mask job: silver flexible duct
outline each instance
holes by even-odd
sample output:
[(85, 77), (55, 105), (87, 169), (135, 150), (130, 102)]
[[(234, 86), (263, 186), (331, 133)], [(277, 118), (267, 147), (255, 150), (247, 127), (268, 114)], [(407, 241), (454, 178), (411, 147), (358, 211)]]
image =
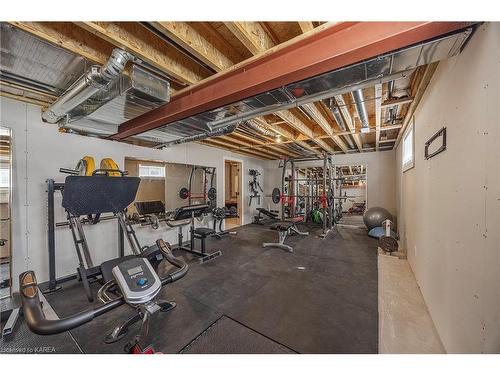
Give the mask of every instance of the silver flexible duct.
[(276, 138), (277, 134), (274, 132), (269, 130), (257, 123), (251, 120), (247, 120), (249, 121), (244, 121), (242, 124), (247, 127), (265, 136)]
[(369, 128), (369, 122), (367, 113), (366, 108), (364, 102), (364, 98), (363, 94), (362, 89), (359, 89), (352, 92), (351, 93), (357, 112), (362, 125), (362, 128), (366, 128), (365, 129)]
[(190, 142), (200, 141), (208, 138), (213, 137), (221, 136), (229, 134), (235, 131), (239, 124), (232, 124), (227, 126), (219, 128), (215, 130), (207, 132), (181, 138), (171, 141), (159, 144), (154, 148), (163, 148)]
[(54, 103), (42, 113), (42, 117), (43, 121), (51, 123), (56, 123), (63, 118), (72, 110), (82, 103), (107, 86), (111, 82), (119, 78), (124, 69), (127, 62), (134, 59), (134, 56), (127, 52), (117, 48), (115, 48), (107, 62), (102, 66), (94, 65), (57, 99), (58, 100)]

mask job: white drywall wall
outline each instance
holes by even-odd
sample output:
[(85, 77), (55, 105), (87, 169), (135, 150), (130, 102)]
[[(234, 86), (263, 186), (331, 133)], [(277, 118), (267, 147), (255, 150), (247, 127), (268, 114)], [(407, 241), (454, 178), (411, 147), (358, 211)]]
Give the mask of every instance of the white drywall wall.
[[(378, 206), (385, 208), (393, 214), (396, 214), (395, 184), (395, 151), (389, 151), (333, 155), (333, 164), (338, 165), (365, 165), (367, 173), (367, 208)], [(281, 177), (282, 169), (278, 167), (278, 161), (269, 161), (266, 170), (266, 176), (264, 190), (267, 194), (271, 194), (273, 187), (277, 187), (281, 189)], [(302, 162), (295, 165), (300, 167), (313, 166), (323, 166), (323, 161), (316, 161), (314, 162)], [(276, 209), (278, 205), (274, 205), (269, 197), (265, 201), (266, 206)]]
[[(403, 245), (407, 250), (409, 261), (447, 353), (500, 353), (500, 117), (500, 23), (491, 23), (480, 26), (460, 55), (440, 63), (415, 114), (415, 168), (401, 173), (401, 144), (397, 150), (397, 168), (398, 224)], [(424, 143), (443, 126), (447, 127), (447, 150), (429, 160), (424, 161)]]
[[(251, 222), (254, 207), (248, 207), (248, 169), (253, 168), (262, 172), (261, 183), (264, 182), (266, 161), (231, 153), (220, 149), (194, 144), (186, 144), (162, 150), (158, 150), (88, 137), (59, 133), (56, 126), (42, 123), (39, 107), (0, 97), (0, 124), (13, 130), (13, 199), (12, 216), (13, 276), (14, 290), (17, 289), (18, 275), (25, 270), (31, 269), (35, 271), (39, 282), (48, 280), (47, 226), (47, 210), (46, 179), (51, 178), (62, 183), (67, 175), (59, 173), (59, 167), (74, 168), (78, 160), (85, 155), (92, 155), (98, 164), (103, 157), (112, 157), (123, 169), (125, 157), (159, 160), (170, 162), (196, 164), (217, 168), (218, 207), (224, 203), (223, 177), (224, 157), (243, 161), (243, 224)], [(117, 255), (117, 224), (113, 220), (85, 228), (95, 264), (98, 264)], [(77, 258), (69, 228), (58, 228), (56, 232), (56, 260), (58, 277), (74, 273), (77, 265)], [(144, 244), (150, 244), (160, 237), (172, 243), (176, 243), (176, 229), (154, 231), (144, 227), (136, 227), (139, 240)], [(61, 204), (60, 194), (56, 193), (56, 221), (63, 221), (65, 217)]]

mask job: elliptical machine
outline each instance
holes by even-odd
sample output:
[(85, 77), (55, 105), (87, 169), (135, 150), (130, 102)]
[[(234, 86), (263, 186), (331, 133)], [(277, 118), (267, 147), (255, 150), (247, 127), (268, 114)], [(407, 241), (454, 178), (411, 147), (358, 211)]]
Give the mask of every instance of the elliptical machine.
[[(51, 320), (47, 319), (43, 311), (39, 296), (39, 290), (34, 271), (25, 271), (19, 276), (22, 307), (25, 319), (30, 330), (38, 335), (51, 335), (71, 330), (89, 322), (95, 318), (107, 313), (124, 304), (128, 304), (135, 309), (135, 313), (131, 318), (115, 327), (105, 342), (113, 342), (122, 338), (130, 325), (141, 320), (141, 326), (139, 334), (124, 347), (125, 352), (133, 354), (154, 354), (154, 349), (148, 342), (149, 323), (152, 316), (161, 311), (168, 311), (176, 307), (175, 302), (157, 301), (156, 297), (163, 287), (178, 280), (186, 275), (188, 271), (188, 266), (184, 261), (173, 256), (169, 244), (160, 239), (155, 242), (162, 254), (163, 258), (178, 269), (161, 278), (155, 271), (147, 258), (139, 257), (129, 258), (118, 264), (112, 270), (113, 278), (99, 289), (98, 295), (103, 304), (97, 307), (86, 310), (66, 318)], [(109, 337), (114, 337), (115, 341), (108, 341)], [(113, 289), (114, 299), (110, 294)]]

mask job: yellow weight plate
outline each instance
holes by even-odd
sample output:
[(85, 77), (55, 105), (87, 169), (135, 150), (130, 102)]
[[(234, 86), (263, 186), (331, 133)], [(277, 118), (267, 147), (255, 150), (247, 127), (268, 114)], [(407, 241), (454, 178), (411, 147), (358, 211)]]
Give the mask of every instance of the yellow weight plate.
[(85, 174), (83, 175), (88, 176), (92, 176), (93, 173), (95, 169), (95, 161), (93, 157), (91, 156), (84, 156), (82, 159), (86, 164)]
[[(101, 160), (100, 167), (101, 169), (118, 170), (119, 170), (119, 168), (117, 164), (113, 159), (109, 158), (105, 158)], [(121, 176), (121, 173), (119, 172), (109, 172), (108, 175), (117, 177)]]

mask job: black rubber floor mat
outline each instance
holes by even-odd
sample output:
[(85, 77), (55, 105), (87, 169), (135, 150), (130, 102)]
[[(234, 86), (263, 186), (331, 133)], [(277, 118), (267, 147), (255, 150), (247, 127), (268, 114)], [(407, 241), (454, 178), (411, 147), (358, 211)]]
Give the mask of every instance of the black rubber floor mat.
[(289, 348), (280, 344), (224, 315), (204, 331), (179, 352), (183, 354), (294, 354), (296, 352)]
[[(82, 353), (72, 336), (67, 332), (55, 335), (47, 336), (36, 335), (29, 330), (23, 318), (20, 317), (12, 334), (11, 335), (0, 338), (0, 354), (75, 354)], [(4, 328), (2, 324), (0, 328)]]

